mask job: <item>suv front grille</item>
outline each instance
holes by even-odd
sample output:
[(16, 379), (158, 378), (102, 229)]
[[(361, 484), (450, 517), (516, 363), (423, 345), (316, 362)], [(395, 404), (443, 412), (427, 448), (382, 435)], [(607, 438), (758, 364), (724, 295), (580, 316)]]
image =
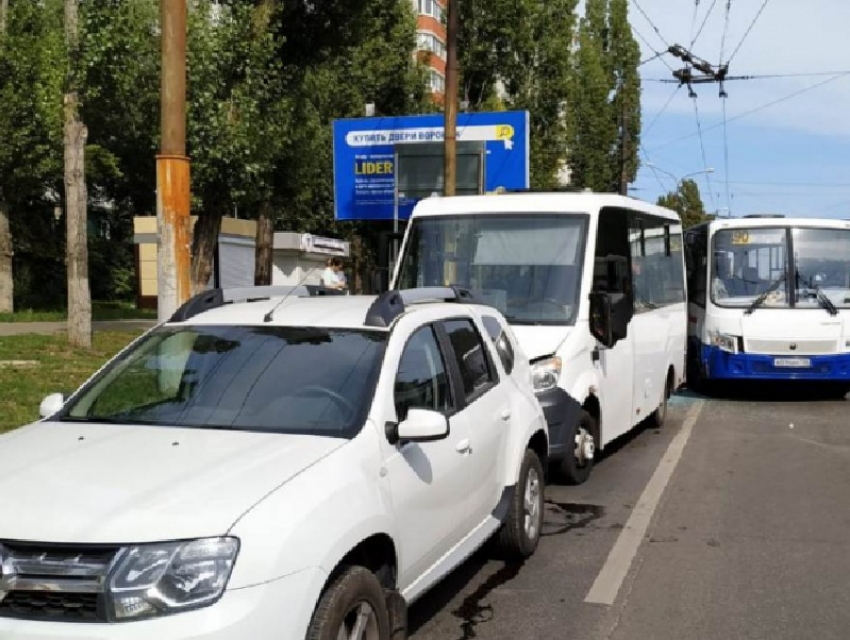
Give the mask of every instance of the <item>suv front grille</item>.
[(54, 621), (102, 622), (106, 619), (99, 610), (97, 594), (60, 593), (19, 591), (14, 591), (7, 594), (0, 604), (0, 617), (5, 617)]
[(0, 617), (70, 622), (106, 622), (105, 609), (102, 605), (106, 578), (110, 567), (118, 551), (118, 547), (83, 547), (46, 545), (3, 541), (0, 545)]

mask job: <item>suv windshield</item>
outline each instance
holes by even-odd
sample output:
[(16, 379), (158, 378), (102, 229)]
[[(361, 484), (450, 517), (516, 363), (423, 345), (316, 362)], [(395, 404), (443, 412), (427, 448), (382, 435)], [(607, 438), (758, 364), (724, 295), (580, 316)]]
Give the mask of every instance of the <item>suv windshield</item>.
[[(842, 309), (850, 308), (850, 230), (807, 227), (777, 228), (742, 228), (718, 230), (714, 235), (711, 288), (711, 296), (716, 305), (731, 307), (809, 308)], [(789, 273), (795, 273), (794, 280), (788, 277)]]
[(352, 330), (257, 326), (195, 326), (187, 327), (164, 327), (153, 331), (116, 360), (63, 409), (59, 420), (261, 431), (351, 437), (358, 431), (368, 411), (386, 337), (383, 333)]
[(399, 288), (456, 285), (470, 289), (501, 312), (512, 324), (537, 324), (570, 325), (575, 322), (578, 309), (588, 216), (575, 214), (516, 213), (512, 214), (483, 214), (421, 218), (414, 220), (400, 270)]

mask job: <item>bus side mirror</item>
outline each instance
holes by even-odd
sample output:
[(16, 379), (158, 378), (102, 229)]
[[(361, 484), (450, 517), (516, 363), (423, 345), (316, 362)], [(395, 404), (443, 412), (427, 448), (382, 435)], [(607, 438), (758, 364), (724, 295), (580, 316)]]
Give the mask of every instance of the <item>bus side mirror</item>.
[(594, 292), (590, 294), (590, 332), (604, 347), (611, 348), (618, 342), (627, 337), (628, 325), (631, 319), (631, 302), (626, 294), (613, 294)]

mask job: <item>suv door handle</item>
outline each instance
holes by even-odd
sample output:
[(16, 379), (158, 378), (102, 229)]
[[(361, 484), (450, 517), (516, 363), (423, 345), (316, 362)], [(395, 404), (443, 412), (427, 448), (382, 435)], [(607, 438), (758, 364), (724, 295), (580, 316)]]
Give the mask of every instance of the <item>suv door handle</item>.
[(501, 420), (506, 421), (510, 419), (511, 415), (511, 410), (509, 409), (503, 409), (500, 415)]
[(465, 439), (457, 443), (456, 448), (457, 452), (464, 454), (471, 452), (471, 447), (469, 439)]

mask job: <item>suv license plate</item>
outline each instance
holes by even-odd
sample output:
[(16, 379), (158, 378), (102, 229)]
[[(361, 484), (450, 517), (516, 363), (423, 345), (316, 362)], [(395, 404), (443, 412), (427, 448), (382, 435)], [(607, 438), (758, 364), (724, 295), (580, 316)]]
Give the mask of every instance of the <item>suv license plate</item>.
[(778, 358), (774, 360), (774, 364), (776, 367), (787, 368), (807, 368), (811, 367), (811, 360), (807, 358)]

